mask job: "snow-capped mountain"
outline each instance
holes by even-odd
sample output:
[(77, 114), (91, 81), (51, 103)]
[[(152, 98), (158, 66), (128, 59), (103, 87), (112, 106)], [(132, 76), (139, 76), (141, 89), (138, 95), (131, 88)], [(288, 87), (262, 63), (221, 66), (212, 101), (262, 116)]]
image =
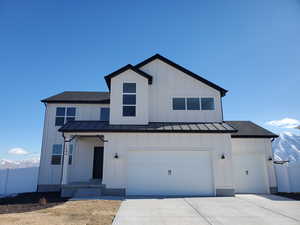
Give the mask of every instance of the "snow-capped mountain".
[(274, 140), (272, 144), (275, 160), (290, 160), (288, 161), (293, 162), (297, 161), (300, 162), (300, 135), (293, 134), (289, 132), (284, 132), (280, 134), (278, 138)]
[(39, 158), (29, 158), (31, 159), (15, 160), (0, 159), (0, 169), (13, 168), (21, 168), (34, 167), (38, 167), (39, 165)]

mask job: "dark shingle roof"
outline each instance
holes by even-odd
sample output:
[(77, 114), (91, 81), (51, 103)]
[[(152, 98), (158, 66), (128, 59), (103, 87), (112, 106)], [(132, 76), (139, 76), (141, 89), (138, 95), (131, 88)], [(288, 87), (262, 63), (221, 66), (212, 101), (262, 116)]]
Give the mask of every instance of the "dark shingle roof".
[(47, 98), (40, 101), (47, 103), (92, 103), (109, 104), (110, 102), (110, 96), (109, 92), (90, 92), (72, 91), (67, 91)]
[(59, 129), (59, 131), (64, 132), (140, 132), (173, 133), (232, 133), (237, 131), (225, 122), (219, 123), (194, 123), (172, 122), (151, 122), (147, 125), (111, 125), (107, 122), (95, 121), (70, 121)]
[(225, 122), (239, 131), (237, 133), (230, 135), (234, 138), (275, 138), (279, 136), (261, 127), (250, 121), (227, 121)]

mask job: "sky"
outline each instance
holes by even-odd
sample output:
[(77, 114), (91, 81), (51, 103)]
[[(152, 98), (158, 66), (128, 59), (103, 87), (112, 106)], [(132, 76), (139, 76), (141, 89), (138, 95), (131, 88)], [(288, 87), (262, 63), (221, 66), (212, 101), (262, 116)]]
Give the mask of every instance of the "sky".
[(63, 91), (104, 91), (108, 90), (102, 77), (129, 63), (135, 64), (157, 53), (162, 55), (230, 91), (223, 99), (224, 120), (250, 120), (276, 132), (286, 130), (297, 131), (268, 121), (282, 121), (285, 117), (299, 122), (300, 118), (300, 4), (300, 0), (255, 0), (249, 1), (215, 0), (179, 1), (175, 0), (129, 1), (97, 1), (55, 0), (51, 1), (35, 0), (0, 0), (0, 87), (1, 102), (0, 159), (19, 159), (38, 156), (41, 148), (43, 121), (45, 108), (40, 100)]

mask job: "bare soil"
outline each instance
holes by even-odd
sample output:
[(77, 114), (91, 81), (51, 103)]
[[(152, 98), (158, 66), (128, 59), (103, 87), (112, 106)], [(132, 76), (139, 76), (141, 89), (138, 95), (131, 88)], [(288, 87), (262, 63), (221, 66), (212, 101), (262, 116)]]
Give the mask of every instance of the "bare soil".
[(59, 197), (59, 193), (29, 193), (10, 198), (0, 199), (0, 225), (78, 225), (108, 225), (112, 224), (113, 219), (121, 203), (121, 200), (90, 200), (68, 201), (68, 199), (62, 198)]

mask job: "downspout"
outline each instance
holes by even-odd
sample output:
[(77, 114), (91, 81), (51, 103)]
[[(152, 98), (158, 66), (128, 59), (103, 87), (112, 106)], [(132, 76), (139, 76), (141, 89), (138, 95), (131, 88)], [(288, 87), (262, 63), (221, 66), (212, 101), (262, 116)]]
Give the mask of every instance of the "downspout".
[(62, 162), (61, 170), (60, 185), (60, 189), (62, 192), (62, 185), (63, 171), (64, 164), (65, 150), (66, 139), (65, 138), (64, 132), (62, 132), (62, 136), (64, 140), (63, 151), (63, 155), (61, 163)]

